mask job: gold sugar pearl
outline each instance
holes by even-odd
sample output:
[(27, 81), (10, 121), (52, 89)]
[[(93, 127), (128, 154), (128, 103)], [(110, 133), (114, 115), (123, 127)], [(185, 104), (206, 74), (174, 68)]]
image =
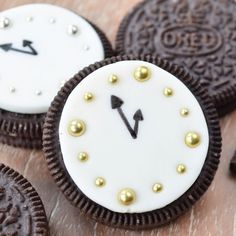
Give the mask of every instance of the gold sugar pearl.
[(33, 17), (29, 16), (26, 18), (27, 23), (28, 22), (32, 22), (33, 21)]
[(84, 133), (86, 129), (85, 123), (83, 121), (79, 120), (73, 120), (69, 123), (68, 128), (68, 132), (71, 136), (78, 137), (84, 134)]
[(167, 97), (169, 97), (173, 95), (173, 90), (170, 88), (165, 88), (163, 92), (163, 94)]
[(56, 19), (52, 17), (49, 19), (49, 23), (53, 24), (56, 23)]
[(152, 188), (153, 192), (158, 193), (162, 191), (163, 189), (163, 185), (160, 183), (155, 183)]
[(36, 96), (38, 96), (42, 95), (42, 91), (40, 90), (36, 90), (35, 93)]
[(11, 19), (9, 19), (5, 17), (6, 18), (1, 18), (0, 21), (0, 29), (4, 29), (9, 27), (11, 23), (10, 20)]
[(88, 92), (84, 94), (84, 100), (87, 101), (91, 101), (94, 97), (92, 93)]
[(135, 191), (129, 188), (124, 188), (126, 189), (122, 189), (118, 194), (118, 199), (121, 204), (126, 205), (130, 205), (136, 200), (136, 196)]
[(114, 74), (113, 74), (109, 76), (109, 79), (108, 79), (111, 84), (114, 84), (118, 82), (118, 76)]
[(199, 146), (200, 142), (200, 135), (198, 133), (194, 132), (188, 132), (185, 137), (185, 143), (188, 147), (193, 148), (197, 148), (195, 147)]
[(15, 93), (16, 92), (16, 88), (14, 87), (10, 87), (9, 89), (10, 93)]
[(189, 109), (185, 108), (182, 108), (180, 111), (180, 115), (183, 117), (187, 117), (189, 114)]
[(86, 162), (88, 159), (88, 154), (84, 152), (82, 152), (78, 154), (78, 160), (80, 160), (82, 162)]
[(186, 166), (183, 164), (179, 164), (176, 169), (179, 174), (184, 174), (186, 171)]
[(97, 187), (103, 187), (105, 184), (106, 183), (104, 178), (100, 177), (98, 177), (97, 179), (96, 177), (95, 184)]
[(151, 71), (145, 66), (141, 66), (137, 68), (134, 73), (134, 77), (137, 81), (142, 82), (149, 80), (151, 76)]
[(67, 31), (69, 35), (74, 35), (78, 34), (79, 30), (77, 26), (75, 25), (68, 25)]

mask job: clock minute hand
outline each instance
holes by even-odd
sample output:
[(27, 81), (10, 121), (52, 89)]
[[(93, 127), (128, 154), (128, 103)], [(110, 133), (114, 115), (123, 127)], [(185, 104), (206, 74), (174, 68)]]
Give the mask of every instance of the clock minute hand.
[(119, 97), (112, 95), (111, 98), (111, 103), (112, 109), (117, 109), (118, 112), (127, 128), (133, 138), (136, 139), (137, 137), (136, 133), (135, 132), (130, 125), (121, 107), (123, 104), (124, 103)]
[(32, 51), (27, 51), (19, 49), (12, 47), (12, 43), (9, 43), (0, 45), (0, 48), (6, 52), (10, 51), (14, 51), (26, 54), (34, 55), (38, 55), (37, 51), (31, 46), (32, 42), (25, 40), (23, 40), (23, 47), (27, 47), (28, 46), (31, 50)]
[(137, 110), (133, 117), (134, 121), (135, 119), (134, 131), (137, 137), (138, 134), (139, 122), (144, 120), (143, 115), (141, 110), (139, 110), (141, 109)]

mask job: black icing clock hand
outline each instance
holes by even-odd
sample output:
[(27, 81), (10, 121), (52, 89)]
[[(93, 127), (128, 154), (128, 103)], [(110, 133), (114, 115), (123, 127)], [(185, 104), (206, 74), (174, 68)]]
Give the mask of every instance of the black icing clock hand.
[(125, 115), (121, 107), (123, 104), (124, 103), (119, 97), (112, 95), (111, 98), (111, 105), (112, 109), (117, 109), (118, 112), (127, 128), (133, 138), (136, 139), (138, 134), (139, 122), (143, 120), (143, 116), (141, 111), (140, 109), (136, 111), (133, 117), (133, 118), (135, 121), (135, 123), (134, 128), (132, 128)]
[(32, 45), (34, 43), (28, 40), (23, 40), (23, 47), (29, 47), (32, 51), (32, 55), (38, 55), (38, 52), (34, 49)]
[(28, 47), (28, 48), (32, 50), (30, 51), (28, 51), (19, 49), (12, 47), (12, 43), (4, 44), (0, 45), (0, 49), (1, 48), (6, 52), (10, 51), (14, 51), (26, 54), (35, 55), (35, 56), (39, 54), (38, 53), (32, 46), (32, 44), (33, 42), (27, 40), (23, 40), (23, 44), (22, 42), (24, 48)]
[(134, 132), (136, 133), (136, 137), (138, 134), (139, 122), (142, 121), (143, 121), (143, 115), (140, 109), (137, 111), (136, 112), (133, 117), (134, 121), (135, 119)]

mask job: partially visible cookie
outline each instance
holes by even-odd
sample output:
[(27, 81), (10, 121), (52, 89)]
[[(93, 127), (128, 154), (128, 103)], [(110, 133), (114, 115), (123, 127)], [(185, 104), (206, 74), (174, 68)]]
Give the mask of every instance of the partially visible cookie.
[(235, 175), (236, 173), (236, 150), (232, 158), (231, 159), (229, 168), (231, 172), (231, 173)]
[(78, 15), (68, 10), (57, 6), (46, 4), (30, 4), (7, 10), (0, 13), (0, 122), (0, 142), (6, 143), (15, 146), (30, 148), (41, 148), (42, 130), (42, 126), (46, 113), (51, 102), (65, 81), (71, 77), (81, 69), (88, 65), (112, 55), (112, 48), (105, 35), (97, 27)]
[(49, 169), (56, 183), (71, 203), (83, 213), (102, 223), (117, 227), (136, 229), (157, 227), (173, 220), (190, 208), (204, 193), (212, 181), (219, 162), (221, 150), (221, 139), (218, 116), (211, 100), (206, 91), (183, 69), (164, 60), (146, 56), (121, 56), (107, 59), (83, 69), (63, 87), (55, 98), (47, 114), (43, 134), (43, 141), (44, 151)]
[(13, 235), (24, 236), (45, 236), (49, 235), (47, 220), (43, 204), (40, 198), (35, 190), (27, 180), (22, 176), (18, 173), (12, 169), (0, 163), (0, 235), (3, 236)]
[(132, 54), (137, 55), (142, 54), (158, 56), (167, 59), (172, 62), (181, 65), (207, 88), (209, 93), (212, 97), (219, 113), (221, 116), (231, 111), (236, 108), (236, 13), (236, 3), (232, 0), (196, 0), (192, 1), (186, 0), (149, 0), (141, 3), (128, 14), (121, 24), (116, 42), (116, 48), (119, 54)]

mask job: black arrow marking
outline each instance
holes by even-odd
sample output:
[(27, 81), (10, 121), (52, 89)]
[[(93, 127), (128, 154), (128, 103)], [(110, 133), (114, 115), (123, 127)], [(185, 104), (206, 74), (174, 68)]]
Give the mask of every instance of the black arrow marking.
[(139, 122), (144, 120), (143, 115), (140, 109), (136, 111), (133, 117), (133, 118), (135, 121), (135, 123), (134, 128), (132, 128), (125, 115), (121, 107), (124, 103), (119, 97), (112, 95), (111, 98), (111, 105), (112, 109), (117, 109), (118, 112), (126, 126), (132, 137), (135, 139), (137, 138), (139, 126)]
[(27, 47), (32, 50), (30, 51), (28, 51), (19, 49), (12, 47), (12, 43), (9, 43), (0, 45), (0, 48), (6, 52), (13, 51), (14, 51), (26, 54), (34, 55), (34, 56), (38, 55), (38, 52), (33, 48), (32, 44), (34, 43), (28, 40), (23, 40), (22, 44), (25, 49)]
[(140, 109), (137, 111), (136, 112), (133, 117), (134, 121), (135, 119), (134, 132), (136, 133), (136, 137), (138, 134), (139, 122), (144, 120), (143, 115)]
[(29, 47), (32, 51), (33, 55), (38, 55), (38, 53), (32, 46), (33, 42), (32, 42), (28, 40), (23, 40), (23, 47)]

